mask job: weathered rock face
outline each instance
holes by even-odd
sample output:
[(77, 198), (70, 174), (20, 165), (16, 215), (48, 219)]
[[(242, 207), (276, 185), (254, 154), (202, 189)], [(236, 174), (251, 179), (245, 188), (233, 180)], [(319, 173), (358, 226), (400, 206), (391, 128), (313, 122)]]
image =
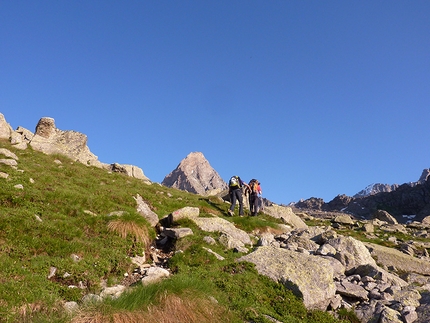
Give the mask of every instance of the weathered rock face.
[(101, 164), (98, 160), (97, 156), (91, 153), (87, 145), (87, 136), (81, 133), (73, 131), (63, 131), (56, 128), (54, 119), (52, 118), (45, 117), (40, 119), (37, 125), (35, 134), (30, 143), (30, 145), (33, 149), (49, 154), (58, 154), (65, 155), (84, 164), (101, 167)]
[(168, 187), (172, 187), (201, 195), (214, 195), (219, 193), (227, 188), (227, 184), (222, 179), (216, 171), (211, 167), (209, 163), (201, 152), (192, 152), (184, 159), (180, 163), (177, 168), (164, 178), (162, 184)]

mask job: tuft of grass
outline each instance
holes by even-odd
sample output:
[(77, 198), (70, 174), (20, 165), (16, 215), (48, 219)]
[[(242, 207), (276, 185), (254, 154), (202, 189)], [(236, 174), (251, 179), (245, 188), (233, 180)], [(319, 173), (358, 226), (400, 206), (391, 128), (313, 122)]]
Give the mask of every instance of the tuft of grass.
[(165, 323), (207, 323), (226, 322), (228, 315), (225, 310), (214, 302), (207, 298), (198, 298), (188, 295), (179, 296), (174, 294), (163, 294), (159, 296), (157, 303), (150, 306), (144, 311), (140, 310), (130, 311), (121, 310), (114, 313), (101, 313), (95, 310), (87, 312), (81, 313), (72, 320), (72, 323), (104, 323), (108, 322), (113, 323), (150, 323), (154, 322)]
[(150, 245), (151, 239), (148, 228), (149, 224), (141, 217), (137, 215), (137, 216), (125, 214), (114, 220), (109, 221), (108, 226), (107, 224), (109, 230), (115, 232), (125, 239), (129, 236), (133, 236), (137, 241), (143, 243), (147, 247)]

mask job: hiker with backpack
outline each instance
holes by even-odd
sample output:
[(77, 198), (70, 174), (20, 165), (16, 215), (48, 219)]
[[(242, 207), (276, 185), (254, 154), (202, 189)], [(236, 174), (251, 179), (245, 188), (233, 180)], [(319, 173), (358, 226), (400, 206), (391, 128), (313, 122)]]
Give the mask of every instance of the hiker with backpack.
[(234, 211), (237, 200), (239, 203), (239, 216), (243, 216), (243, 202), (242, 187), (249, 187), (247, 183), (243, 182), (239, 176), (232, 176), (229, 181), (229, 193), (231, 205), (229, 209), (228, 210), (229, 215), (232, 216), (234, 215)]
[(259, 196), (261, 196), (262, 192), (259, 180), (253, 179), (249, 182), (248, 186), (249, 190), (249, 202), (251, 214), (251, 216), (256, 216), (259, 210), (260, 206), (260, 201)]

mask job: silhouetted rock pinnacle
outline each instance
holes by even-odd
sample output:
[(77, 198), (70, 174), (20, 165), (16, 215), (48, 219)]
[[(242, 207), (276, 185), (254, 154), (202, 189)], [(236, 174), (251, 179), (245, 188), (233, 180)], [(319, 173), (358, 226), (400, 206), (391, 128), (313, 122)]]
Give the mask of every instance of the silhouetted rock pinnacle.
[(177, 168), (164, 178), (162, 184), (168, 187), (172, 187), (202, 195), (214, 195), (222, 191), (227, 188), (227, 184), (222, 179), (216, 171), (214, 170), (201, 152), (192, 152), (184, 159), (180, 163)]

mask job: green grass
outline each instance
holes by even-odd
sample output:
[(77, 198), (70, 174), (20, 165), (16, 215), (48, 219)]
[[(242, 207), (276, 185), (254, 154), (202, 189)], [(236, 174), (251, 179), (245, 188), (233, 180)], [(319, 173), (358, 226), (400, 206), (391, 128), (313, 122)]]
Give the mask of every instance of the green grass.
[[(263, 214), (257, 217), (225, 217), (228, 205), (214, 197), (205, 197), (165, 187), (155, 183), (148, 185), (139, 180), (75, 162), (63, 156), (50, 156), (28, 149), (23, 151), (14, 149), (8, 142), (0, 141), (0, 146), (9, 149), (19, 157), (18, 170), (0, 164), (0, 171), (10, 174), (9, 179), (0, 179), (0, 322), (97, 322), (98, 317), (107, 322), (120, 322), (114, 318), (121, 316), (123, 323), (128, 315), (147, 315), (148, 309), (159, 305), (161, 310), (179, 302), (176, 297), (183, 299), (183, 316), (190, 315), (189, 309), (194, 307), (199, 314), (195, 320), (204, 322), (208, 308), (213, 308), (219, 317), (219, 322), (269, 322), (264, 314), (285, 322), (339, 322), (326, 312), (307, 312), (301, 301), (284, 287), (258, 274), (251, 264), (235, 262), (240, 255), (217, 244), (209, 248), (226, 258), (220, 261), (203, 249), (203, 236), (219, 237), (217, 233), (202, 232), (190, 220), (181, 220), (177, 225), (190, 227), (195, 233), (177, 241), (176, 249), (182, 251), (171, 258), (170, 265), (173, 275), (167, 280), (155, 285), (134, 287), (117, 300), (107, 300), (100, 304), (84, 306), (78, 316), (74, 318), (65, 313), (61, 303), (68, 301), (77, 301), (80, 305), (83, 295), (101, 292), (101, 282), (106, 281), (111, 285), (121, 283), (124, 273), (132, 271), (133, 267), (129, 257), (146, 252), (149, 242), (145, 238), (154, 239), (156, 232), (136, 212), (135, 197), (138, 193), (160, 218), (182, 207), (191, 206), (200, 208), (200, 216), (221, 216), (247, 232), (276, 229), (279, 221)], [(48, 280), (48, 276), (51, 266), (57, 269), (55, 276)], [(122, 216), (110, 215), (114, 211), (124, 211)], [(87, 313), (94, 318), (81, 320)], [(22, 184), (24, 189), (14, 188), (18, 184)], [(210, 303), (212, 298), (218, 300), (217, 304)], [(70, 288), (71, 285), (85, 288)]]

